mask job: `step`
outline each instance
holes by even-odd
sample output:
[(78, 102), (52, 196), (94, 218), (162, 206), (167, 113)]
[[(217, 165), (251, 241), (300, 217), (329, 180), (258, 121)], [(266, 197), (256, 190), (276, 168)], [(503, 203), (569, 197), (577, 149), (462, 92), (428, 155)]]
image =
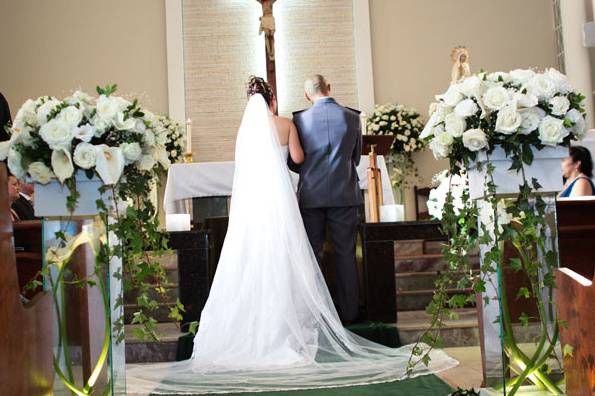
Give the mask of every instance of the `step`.
[[(402, 290), (433, 290), (437, 278), (440, 273), (439, 271), (429, 271), (427, 272), (417, 272), (399, 273), (395, 274), (396, 287), (397, 291)], [(459, 279), (467, 272), (460, 271), (454, 271), (454, 279)], [(473, 270), (473, 275), (479, 275), (479, 270)]]
[(427, 253), (441, 253), (445, 241), (430, 241), (418, 240), (408, 240), (404, 241), (394, 241), (395, 257), (406, 255), (417, 255)]
[[(175, 302), (167, 303), (158, 302), (158, 308), (148, 313), (153, 318), (160, 323), (169, 322), (173, 322), (168, 316), (171, 308)], [(130, 324), (132, 320), (134, 312), (138, 311), (138, 304), (124, 304), (124, 320), (125, 324)]]
[[(448, 269), (447, 263), (445, 262), (444, 257), (441, 253), (425, 253), (427, 254), (406, 255), (395, 257), (395, 272), (398, 273), (423, 272), (431, 272), (444, 271)], [(471, 267), (474, 269), (479, 269), (480, 265), (479, 256), (474, 254), (469, 256), (471, 263)]]
[[(397, 290), (396, 296), (397, 300), (397, 309), (399, 312), (404, 311), (412, 311), (425, 310), (425, 309), (431, 301), (434, 293), (434, 289), (427, 289), (425, 290)], [(464, 294), (468, 295), (473, 293), (473, 289), (469, 288), (463, 289), (458, 289), (454, 288), (446, 290), (450, 296), (457, 294)], [(471, 302), (468, 306), (474, 306)]]
[[(149, 296), (157, 301), (166, 302), (174, 302), (178, 299), (179, 295), (179, 285), (176, 283), (168, 283), (170, 284), (160, 285), (166, 290), (165, 296), (164, 296), (156, 292), (157, 285), (150, 285)], [(138, 289), (133, 289), (124, 293), (124, 300), (125, 304), (136, 304), (136, 300), (138, 295)], [(164, 297), (167, 299), (162, 301)]]
[(138, 325), (125, 325), (126, 343), (125, 347), (126, 353), (126, 363), (151, 363), (158, 362), (175, 361), (177, 349), (178, 338), (185, 333), (180, 333), (179, 327), (172, 323), (158, 323), (156, 331), (160, 340), (139, 340), (134, 337), (133, 333), (133, 329), (138, 327)]
[[(479, 334), (477, 316), (475, 308), (463, 308), (465, 309), (452, 310), (459, 314), (459, 318), (455, 319), (444, 319), (445, 326), (440, 332), (445, 347), (475, 346), (479, 345)], [(429, 327), (431, 322), (431, 316), (424, 311), (419, 310), (417, 311), (399, 312), (397, 326), (402, 344), (416, 343), (419, 339)]]

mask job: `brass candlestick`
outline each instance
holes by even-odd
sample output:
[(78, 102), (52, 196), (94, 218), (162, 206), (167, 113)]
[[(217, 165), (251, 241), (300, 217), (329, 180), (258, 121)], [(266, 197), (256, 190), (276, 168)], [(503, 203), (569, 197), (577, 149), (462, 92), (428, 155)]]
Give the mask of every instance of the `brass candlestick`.
[(183, 159), (184, 163), (193, 163), (193, 156), (192, 152), (187, 152), (183, 154)]

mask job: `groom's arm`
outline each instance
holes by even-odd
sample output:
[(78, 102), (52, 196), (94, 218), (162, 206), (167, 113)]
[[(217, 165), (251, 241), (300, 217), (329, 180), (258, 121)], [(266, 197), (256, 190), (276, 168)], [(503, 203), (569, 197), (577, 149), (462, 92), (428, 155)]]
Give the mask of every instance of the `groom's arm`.
[[(297, 130), (298, 138), (300, 138), (300, 143), (301, 145), (300, 120), (299, 113), (301, 113), (301, 111), (297, 111), (293, 113), (293, 122)], [(291, 157), (291, 155), (289, 155), (287, 161), (288, 168), (292, 171), (299, 174), (300, 172), (300, 165), (294, 163)]]
[(361, 118), (358, 113), (358, 115), (356, 118), (355, 127), (357, 128), (356, 131), (356, 140), (354, 150), (352, 154), (352, 159), (356, 167), (357, 166), (358, 166), (360, 162), (362, 149), (362, 137)]

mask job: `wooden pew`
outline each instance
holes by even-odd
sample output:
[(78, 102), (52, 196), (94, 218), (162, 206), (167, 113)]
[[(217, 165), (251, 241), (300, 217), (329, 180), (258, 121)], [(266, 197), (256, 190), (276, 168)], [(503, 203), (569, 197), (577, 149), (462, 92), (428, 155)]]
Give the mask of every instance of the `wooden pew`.
[(42, 268), (42, 225), (40, 220), (31, 220), (27, 221), (21, 221), (13, 223), (13, 229), (19, 287), (25, 297), (30, 299), (36, 294), (42, 291), (42, 286), (36, 288), (36, 289), (23, 292), (23, 289), (31, 280), (36, 279), (41, 282), (43, 278), (39, 275)]
[(24, 306), (21, 302), (20, 291), (18, 283), (13, 238), (13, 227), (10, 215), (7, 186), (7, 175), (5, 163), (0, 163), (0, 302), (0, 383), (3, 388), (0, 392), (16, 396), (33, 396), (50, 394), (53, 386), (54, 373), (52, 363), (52, 305), (51, 298), (48, 294), (43, 292), (38, 294)]
[(559, 319), (567, 322), (567, 326), (561, 326), (560, 337), (562, 346), (569, 345), (573, 348), (572, 353), (564, 355), (564, 363), (566, 382), (566, 391), (569, 396), (595, 395), (595, 315), (593, 309), (595, 301), (595, 199), (588, 200), (562, 200), (557, 202), (558, 234), (560, 261), (561, 268), (556, 271), (556, 301), (558, 308)]

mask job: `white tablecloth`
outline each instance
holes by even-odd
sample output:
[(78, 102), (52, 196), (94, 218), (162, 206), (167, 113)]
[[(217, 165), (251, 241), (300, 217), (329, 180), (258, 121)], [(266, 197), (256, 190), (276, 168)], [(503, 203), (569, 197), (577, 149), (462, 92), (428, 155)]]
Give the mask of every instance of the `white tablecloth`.
[[(213, 162), (182, 164), (174, 164), (169, 168), (164, 197), (164, 208), (166, 214), (180, 213), (183, 209), (177, 203), (181, 200), (197, 197), (222, 196), (231, 196), (234, 172), (234, 162)], [(394, 197), (389, 177), (383, 156), (378, 156), (378, 164), (381, 174), (383, 190), (383, 205), (394, 205)], [(359, 179), (360, 189), (368, 189), (367, 171), (370, 159), (366, 156), (362, 156), (360, 164), (357, 168)], [(293, 181), (297, 185), (298, 175), (292, 172)]]

